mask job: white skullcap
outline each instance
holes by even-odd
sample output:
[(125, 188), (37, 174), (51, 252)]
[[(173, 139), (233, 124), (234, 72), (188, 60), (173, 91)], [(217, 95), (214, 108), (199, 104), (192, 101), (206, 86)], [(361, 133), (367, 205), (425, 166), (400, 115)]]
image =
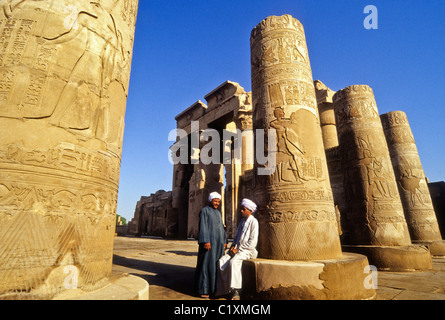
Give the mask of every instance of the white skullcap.
[(209, 197), (209, 201), (211, 201), (216, 198), (216, 199), (220, 199), (221, 201), (221, 196), (220, 194), (216, 192), (211, 192), (213, 193), (210, 193)]
[(242, 200), (241, 205), (242, 206), (243, 206), (249, 210), (253, 213), (256, 210), (257, 206), (254, 202), (246, 198)]

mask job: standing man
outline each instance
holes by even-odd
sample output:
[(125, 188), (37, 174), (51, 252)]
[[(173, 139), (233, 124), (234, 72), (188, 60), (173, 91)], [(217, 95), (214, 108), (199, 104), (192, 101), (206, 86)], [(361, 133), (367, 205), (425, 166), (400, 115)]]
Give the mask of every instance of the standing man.
[(203, 208), (199, 214), (199, 233), (198, 242), (199, 246), (197, 264), (195, 275), (195, 284), (198, 294), (203, 298), (208, 298), (210, 294), (214, 294), (216, 286), (216, 271), (218, 259), (224, 255), (227, 239), (222, 220), (220, 211), (217, 209), (221, 202), (221, 195), (216, 192), (212, 192), (209, 196), (209, 205)]
[(222, 295), (231, 293), (231, 300), (239, 300), (240, 298), (239, 292), (242, 287), (242, 275), (241, 271), (243, 260), (256, 258), (258, 254), (256, 247), (258, 242), (259, 226), (257, 219), (252, 215), (256, 210), (257, 206), (254, 202), (248, 199), (242, 199), (241, 208), (242, 219), (239, 224), (236, 234), (231, 247), (228, 252), (218, 262), (217, 295)]

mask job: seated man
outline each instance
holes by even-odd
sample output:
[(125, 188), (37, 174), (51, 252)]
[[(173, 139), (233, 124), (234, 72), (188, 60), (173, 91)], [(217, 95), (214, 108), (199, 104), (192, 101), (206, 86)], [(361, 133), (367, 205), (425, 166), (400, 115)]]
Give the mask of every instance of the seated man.
[(257, 207), (255, 203), (248, 199), (242, 199), (241, 208), (242, 219), (239, 224), (233, 243), (227, 254), (220, 258), (218, 262), (217, 291), (216, 295), (223, 295), (231, 293), (231, 300), (240, 300), (239, 292), (242, 286), (242, 276), (241, 269), (243, 260), (248, 259), (256, 258), (258, 254), (256, 247), (258, 241), (259, 227), (257, 219), (252, 215), (255, 211)]

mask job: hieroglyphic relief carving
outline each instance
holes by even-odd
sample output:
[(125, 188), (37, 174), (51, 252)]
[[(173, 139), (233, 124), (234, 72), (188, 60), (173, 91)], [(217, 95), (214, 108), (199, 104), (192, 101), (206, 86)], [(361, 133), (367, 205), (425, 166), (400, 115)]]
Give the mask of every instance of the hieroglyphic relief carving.
[(111, 214), (116, 208), (116, 200), (114, 199), (117, 195), (114, 190), (107, 190), (106, 194), (102, 194), (96, 190), (77, 190), (69, 188), (46, 186), (28, 185), (18, 182), (0, 184), (1, 195), (0, 196), (0, 205), (7, 207), (7, 210), (0, 210), (4, 215), (13, 215), (14, 212), (20, 210), (32, 210), (34, 203), (38, 203), (41, 209), (48, 215), (64, 212), (69, 213), (79, 213), (96, 215), (104, 213)]
[[(337, 216), (335, 211), (329, 211), (323, 210), (319, 211), (315, 210), (310, 210), (306, 211), (290, 211), (278, 212), (280, 211), (275, 212), (270, 216), (268, 218), (268, 222), (280, 223), (304, 221), (330, 221), (337, 222)], [(262, 219), (266, 219), (263, 216)], [(264, 220), (261, 221), (264, 222)]]
[[(281, 259), (286, 260), (337, 257), (341, 254), (338, 235), (338, 230), (320, 128), (316, 98), (303, 27), (299, 21), (288, 15), (268, 17), (253, 29), (251, 35), (252, 99), (254, 108), (253, 119), (253, 129), (274, 129), (276, 133), (276, 166), (274, 172), (265, 176), (256, 175), (254, 195), (259, 205), (258, 209), (261, 232), (260, 237), (260, 256), (264, 258)], [(324, 242), (316, 241), (318, 232), (323, 232)], [(311, 241), (312, 248), (305, 247)], [(268, 145), (267, 134), (264, 145)], [(325, 195), (317, 198), (315, 194)], [(302, 202), (300, 197), (307, 197)], [(311, 234), (305, 231), (311, 229)]]
[(21, 291), (47, 298), (64, 290), (63, 282), (58, 282), (63, 275), (62, 267), (67, 263), (75, 263), (80, 272), (79, 284), (85, 288), (91, 288), (110, 275), (113, 239), (126, 101), (128, 90), (135, 22), (138, 4), (137, 0), (62, 1), (44, 0), (2, 0), (0, 4), (0, 226), (0, 276), (6, 276), (0, 280), (0, 295)]
[(11, 164), (36, 166), (85, 175), (89, 177), (97, 177), (109, 181), (110, 184), (115, 185), (119, 182), (119, 174), (120, 160), (105, 153), (90, 152), (90, 150), (71, 144), (61, 144), (54, 148), (46, 149), (26, 149), (19, 143), (0, 146), (0, 161)]
[(410, 239), (396, 183), (389, 153), (373, 93), (371, 87), (354, 85), (337, 92), (333, 97), (336, 118), (343, 175), (343, 182), (345, 202), (343, 206), (350, 233), (350, 244), (389, 245), (410, 245)]
[[(52, 1), (29, 1), (8, 1), (4, 5), (3, 15), (0, 19), (0, 72), (3, 76), (0, 85), (1, 116), (17, 118), (47, 118), (48, 123), (64, 128), (74, 134), (87, 138), (97, 138), (107, 143), (112, 151), (119, 154), (123, 128), (123, 119), (116, 110), (122, 109), (121, 102), (125, 101), (128, 90), (129, 73), (133, 35), (128, 35), (123, 28), (129, 28), (125, 23), (134, 22), (137, 6), (137, 1), (105, 0), (96, 3), (85, 1), (76, 2), (72, 6), (76, 12), (75, 23), (68, 25), (62, 18), (68, 5), (56, 4)], [(58, 10), (62, 11), (62, 16), (51, 15)], [(133, 33), (134, 25), (130, 25), (130, 32)], [(131, 10), (122, 13), (124, 7)], [(127, 22), (123, 21), (121, 16), (126, 16)], [(33, 10), (38, 5), (38, 11)]]
[(441, 240), (441, 236), (428, 187), (425, 178), (425, 176), (412, 132), (410, 128), (406, 114), (401, 111), (395, 111), (381, 115), (382, 124), (388, 145), (399, 191), (410, 233), (413, 240)]

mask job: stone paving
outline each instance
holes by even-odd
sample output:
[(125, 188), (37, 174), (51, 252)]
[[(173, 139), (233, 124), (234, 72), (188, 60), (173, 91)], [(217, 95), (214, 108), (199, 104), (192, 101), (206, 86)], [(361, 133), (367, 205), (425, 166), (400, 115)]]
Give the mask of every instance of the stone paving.
[[(197, 242), (193, 240), (168, 240), (149, 237), (116, 237), (114, 243), (113, 271), (126, 273), (141, 277), (149, 283), (149, 300), (203, 300), (193, 292), (193, 282), (197, 253)], [(433, 270), (422, 272), (387, 272), (379, 271), (377, 279), (377, 300), (445, 300), (445, 258), (433, 258)]]

